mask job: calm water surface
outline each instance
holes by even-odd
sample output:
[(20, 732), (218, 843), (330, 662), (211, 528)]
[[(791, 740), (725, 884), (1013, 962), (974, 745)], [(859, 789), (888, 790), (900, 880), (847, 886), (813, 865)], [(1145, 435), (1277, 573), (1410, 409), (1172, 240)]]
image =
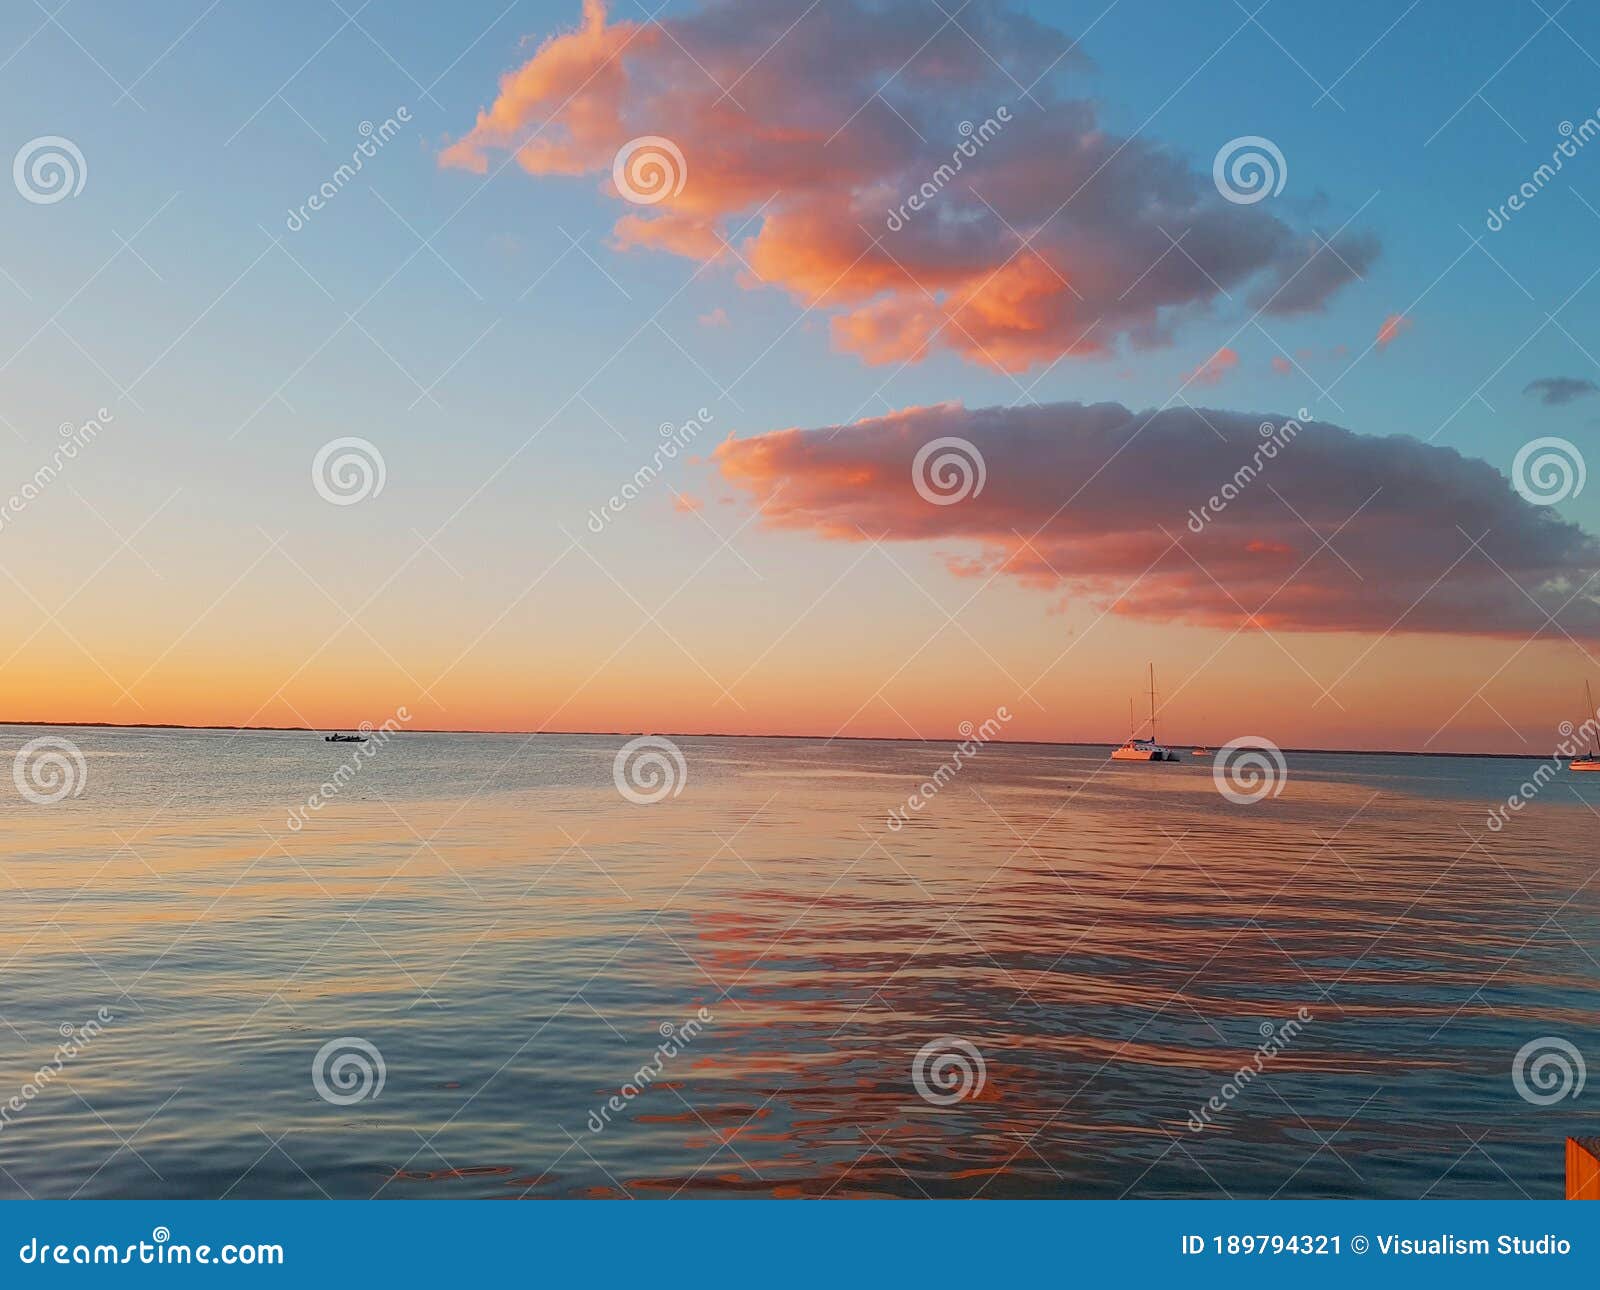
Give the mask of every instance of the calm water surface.
[[(1557, 1036), (1600, 1064), (1600, 884), (1594, 884), (1600, 785), (1563, 773), (1499, 834), (1484, 819), (1535, 767), (1527, 761), (1293, 755), (1283, 795), (1244, 807), (1220, 798), (1205, 760), (1158, 766), (1106, 762), (1106, 749), (989, 745), (897, 833), (884, 821), (950, 754), (931, 744), (682, 738), (689, 773), (680, 795), (646, 807), (622, 800), (611, 773), (623, 737), (400, 735), (368, 759), (309, 735), (63, 730), (86, 754), (85, 792), (46, 807), (0, 791), (0, 1102), (17, 1092), (0, 1128), (0, 1195), (85, 1197), (1174, 1196), (1558, 1197), (1564, 1134), (1600, 1132), (1594, 1094), (1535, 1106), (1513, 1087), (1512, 1060), (1527, 1041)], [(918, 1050), (950, 1036), (983, 1055), (982, 1089), (946, 1108), (920, 1097), (911, 1072)], [(346, 1106), (319, 1097), (312, 1063), (327, 1042), (360, 1038), (382, 1055), (382, 1091)], [(1263, 1040), (1304, 1008), (1312, 1018), (1200, 1134), (1186, 1125)], [(62, 1039), (105, 1009), (113, 1019), (34, 1094), (25, 1091)], [(635, 1097), (619, 1092), (701, 1008), (712, 1017)], [(361, 770), (298, 832), (285, 821), (344, 762)], [(0, 767), (42, 729), (0, 728)]]

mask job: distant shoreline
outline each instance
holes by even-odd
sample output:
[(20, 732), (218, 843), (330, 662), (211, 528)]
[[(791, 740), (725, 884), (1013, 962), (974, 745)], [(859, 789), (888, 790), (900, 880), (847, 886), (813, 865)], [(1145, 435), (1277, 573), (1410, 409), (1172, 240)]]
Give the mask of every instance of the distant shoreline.
[[(396, 730), (397, 735), (468, 735), (542, 737), (594, 736), (630, 738), (648, 734), (681, 739), (778, 739), (833, 742), (837, 741), (941, 745), (960, 741), (955, 739), (809, 734), (744, 734), (712, 731), (690, 732), (647, 730), (549, 730), (543, 731), (422, 728)], [(322, 728), (265, 726), (189, 725), (174, 723), (125, 723), (0, 720), (0, 727), (25, 727), (245, 733), (287, 733), (322, 734)], [(1456, 752), (1389, 749), (1285, 748), (1281, 752), (1308, 755), (1382, 757), (1429, 757), (1548, 761), (1555, 754), (1500, 752)], [(1091, 748), (1118, 747), (1122, 739), (1093, 741), (990, 739), (987, 744), (1033, 747)], [(1196, 745), (1178, 741), (1165, 745), (1175, 749), (1202, 746), (1215, 752), (1215, 745)]]

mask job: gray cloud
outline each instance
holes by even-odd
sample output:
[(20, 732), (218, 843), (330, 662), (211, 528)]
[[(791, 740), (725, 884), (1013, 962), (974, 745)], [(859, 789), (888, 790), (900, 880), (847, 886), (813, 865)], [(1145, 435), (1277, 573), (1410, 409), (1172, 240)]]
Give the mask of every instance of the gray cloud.
[(1537, 396), (1545, 406), (1562, 406), (1600, 390), (1594, 382), (1584, 379), (1561, 377), (1538, 378), (1524, 387), (1523, 393)]

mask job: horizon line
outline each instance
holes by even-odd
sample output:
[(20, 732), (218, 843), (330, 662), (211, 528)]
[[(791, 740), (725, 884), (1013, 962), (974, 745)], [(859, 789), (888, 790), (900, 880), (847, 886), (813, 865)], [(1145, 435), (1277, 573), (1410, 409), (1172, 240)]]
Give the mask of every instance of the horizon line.
[[(934, 739), (925, 737), (801, 734), (759, 734), (709, 731), (597, 730), (490, 730), (471, 728), (421, 728), (394, 730), (391, 734), (501, 735), (534, 737), (543, 736), (637, 737), (651, 735), (670, 738), (787, 739), (832, 742), (839, 741), (936, 744), (959, 743), (964, 739)], [(241, 733), (323, 733), (323, 728), (303, 726), (240, 726), (217, 724), (26, 721), (3, 719), (0, 727), (30, 727), (94, 729), (208, 731)], [(1320, 755), (1431, 757), (1491, 759), (1552, 760), (1558, 757), (1526, 752), (1457, 752), (1430, 750), (1279, 747), (1279, 752)], [(1025, 747), (1119, 747), (1123, 741), (995, 739), (983, 740), (984, 745), (997, 744)], [(1204, 747), (1214, 754), (1220, 745), (1189, 743), (1188, 747)], [(1162, 746), (1181, 749), (1187, 741), (1180, 741)], [(327, 728), (337, 733), (345, 728)]]

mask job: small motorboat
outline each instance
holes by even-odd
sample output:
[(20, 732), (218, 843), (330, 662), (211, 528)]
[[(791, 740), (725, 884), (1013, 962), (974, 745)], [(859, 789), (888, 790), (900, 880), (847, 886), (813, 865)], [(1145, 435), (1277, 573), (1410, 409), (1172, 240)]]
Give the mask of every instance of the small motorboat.
[(1203, 747), (1196, 747), (1191, 750), (1191, 755), (1197, 757), (1208, 757), (1212, 755), (1211, 750)]
[(1147, 738), (1138, 738), (1134, 724), (1132, 699), (1130, 702), (1130, 736), (1124, 744), (1112, 751), (1112, 760), (1151, 762), (1175, 762), (1179, 760), (1177, 753), (1159, 744), (1156, 739), (1156, 693), (1153, 672), (1153, 663), (1150, 667), (1150, 716), (1151, 736)]
[(325, 736), (325, 742), (338, 743), (367, 743), (367, 737), (356, 734), (345, 734), (336, 733)]

